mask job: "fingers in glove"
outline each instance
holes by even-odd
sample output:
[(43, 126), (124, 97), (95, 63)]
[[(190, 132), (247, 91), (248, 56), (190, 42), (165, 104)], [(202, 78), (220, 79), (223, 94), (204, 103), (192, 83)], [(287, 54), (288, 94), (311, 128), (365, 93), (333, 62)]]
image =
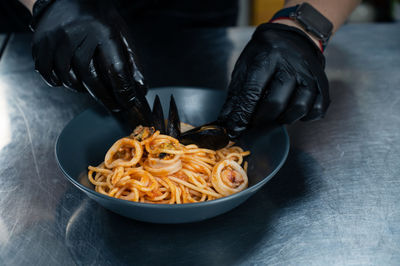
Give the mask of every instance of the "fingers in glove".
[(104, 78), (108, 86), (110, 86), (110, 92), (114, 94), (116, 100), (121, 106), (129, 108), (130, 101), (136, 97), (136, 90), (138, 86), (133, 78), (132, 68), (121, 39), (110, 39), (110, 40), (99, 45), (98, 50), (95, 56), (96, 66), (102, 78)]
[(119, 111), (120, 109), (111, 91), (107, 88), (107, 84), (104, 81), (97, 68), (97, 63), (92, 60), (89, 65), (89, 69), (88, 73), (84, 76), (83, 81), (86, 88), (93, 98), (94, 98), (101, 103), (106, 106), (107, 109), (113, 112)]
[(35, 63), (35, 68), (41, 75), (44, 80), (51, 86), (60, 86), (61, 82), (53, 70), (53, 63), (54, 49), (55, 49), (54, 45), (50, 42), (48, 38), (43, 38), (33, 46), (33, 55)]
[(305, 83), (302, 81), (300, 85), (299, 83), (289, 103), (287, 108), (283, 114), (278, 118), (278, 122), (288, 124), (290, 124), (300, 119), (306, 115), (311, 109), (315, 101), (317, 93), (317, 89), (314, 83), (311, 81)]
[(262, 50), (260, 46), (251, 42), (249, 42), (243, 50), (235, 64), (231, 77), (231, 81), (229, 87), (228, 94), (228, 98), (238, 94), (242, 89), (239, 84), (242, 84), (248, 72), (249, 67), (251, 67), (251, 63), (258, 55), (258, 51)]
[(292, 73), (286, 70), (278, 70), (269, 84), (267, 85), (266, 94), (263, 100), (259, 104), (257, 108), (256, 113), (254, 117), (253, 123), (257, 124), (274, 121), (280, 116), (287, 107), (294, 91), (296, 87), (296, 81)]
[(228, 95), (225, 101), (222, 109), (219, 115), (218, 119), (220, 123), (226, 125), (230, 118), (230, 116), (234, 109), (236, 104), (237, 99), (237, 95), (236, 95), (239, 91), (240, 88), (242, 88), (242, 84), (244, 83), (244, 79), (245, 71), (241, 66), (237, 64), (234, 71), (235, 71), (235, 75), (232, 75), (232, 78), (228, 87)]
[(257, 54), (255, 51), (257, 51), (255, 45), (249, 42), (246, 46), (236, 62), (231, 76), (231, 80), (228, 87), (228, 94), (218, 118), (219, 122), (222, 124), (226, 124), (230, 120), (230, 116), (236, 106), (236, 102), (238, 98), (238, 95), (243, 88), (243, 87), (250, 64), (249, 64)]
[(68, 78), (72, 85), (71, 87), (74, 91), (83, 92), (87, 91), (81, 80), (79, 79), (77, 74), (76, 73), (72, 67), (68, 72)]
[(318, 92), (318, 96), (312, 109), (308, 116), (304, 117), (304, 121), (309, 120), (315, 120), (323, 117), (327, 110), (329, 106), (330, 102), (329, 87), (329, 83), (326, 75), (323, 68), (319, 67), (316, 61), (311, 61), (308, 65), (309, 70), (315, 78), (315, 82), (317, 87)]
[(308, 114), (301, 119), (303, 121), (308, 121), (317, 120), (323, 118), (328, 108), (329, 104), (329, 102), (324, 101), (322, 95), (320, 94), (318, 94), (312, 108), (311, 109)]
[[(248, 66), (243, 80), (239, 79), (238, 81), (232, 79), (232, 87), (228, 90), (236, 90), (236, 86), (240, 86), (242, 88), (237, 91), (237, 94), (231, 97), (224, 106), (225, 109), (222, 113), (226, 125), (232, 137), (238, 136), (241, 132), (245, 130), (250, 122), (254, 113), (258, 103), (263, 96), (266, 87), (275, 72), (275, 63), (276, 65), (275, 57), (262, 52), (256, 56), (252, 61), (248, 62)], [(239, 76), (244, 74), (239, 72)]]
[(83, 85), (90, 94), (95, 99), (106, 106), (109, 110), (117, 112), (118, 108), (114, 98), (107, 89), (107, 85), (104, 80), (101, 79), (97, 66), (101, 63), (96, 62), (92, 59), (94, 56), (97, 48), (97, 44), (91, 41), (93, 38), (87, 37), (75, 52), (72, 63), (72, 68), (74, 73), (78, 75), (78, 80), (81, 80)]
[(83, 43), (84, 39), (79, 36), (74, 36), (73, 32), (68, 34), (64, 36), (59, 42), (57, 46), (58, 47), (54, 57), (54, 70), (57, 75), (65, 87), (78, 91), (86, 91), (81, 81), (79, 81), (71, 66), (74, 54), (77, 48)]
[(146, 86), (144, 78), (141, 72), (137, 63), (137, 60), (135, 56), (134, 52), (132, 48), (132, 43), (130, 40), (130, 38), (125, 36), (121, 34), (121, 39), (124, 46), (126, 50), (126, 54), (128, 55), (129, 60), (132, 70), (133, 74), (133, 78), (137, 85), (142, 91), (144, 95), (146, 95), (148, 90), (147, 86)]

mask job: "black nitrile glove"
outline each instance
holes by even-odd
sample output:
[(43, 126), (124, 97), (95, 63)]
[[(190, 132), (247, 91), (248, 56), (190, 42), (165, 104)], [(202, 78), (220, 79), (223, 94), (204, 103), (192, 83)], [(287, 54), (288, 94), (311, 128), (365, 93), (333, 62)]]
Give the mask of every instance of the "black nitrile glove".
[(315, 120), (323, 117), (330, 103), (328, 81), (324, 71), (325, 63), (324, 57), (313, 41), (302, 31), (293, 27), (280, 24), (266, 23), (258, 27), (237, 61), (233, 71), (227, 98), (219, 117), (219, 121), (227, 127), (231, 137), (238, 137), (244, 130), (252, 125), (266, 124), (274, 122), (283, 123), (292, 123), (298, 120)]
[(35, 68), (50, 85), (55, 86), (63, 85), (78, 91), (87, 90), (94, 98), (102, 103), (111, 111), (117, 111), (123, 107), (129, 108), (129, 102), (133, 100), (138, 89), (145, 95), (146, 91), (143, 78), (135, 62), (131, 42), (125, 24), (113, 5), (113, 0), (37, 0), (33, 10), (33, 22), (31, 26), (34, 31), (32, 51), (35, 64)]

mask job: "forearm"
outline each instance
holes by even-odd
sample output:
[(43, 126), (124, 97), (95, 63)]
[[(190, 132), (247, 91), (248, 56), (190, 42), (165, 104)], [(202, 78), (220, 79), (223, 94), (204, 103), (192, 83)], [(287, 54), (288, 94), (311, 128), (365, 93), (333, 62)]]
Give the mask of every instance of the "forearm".
[(306, 2), (310, 4), (332, 22), (333, 26), (333, 33), (336, 32), (339, 27), (345, 22), (347, 18), (351, 13), (358, 5), (362, 0), (334, 0), (336, 1), (328, 0), (285, 0), (285, 7), (294, 6), (301, 3)]
[(33, 6), (34, 4), (37, 0), (18, 0), (32, 13)]

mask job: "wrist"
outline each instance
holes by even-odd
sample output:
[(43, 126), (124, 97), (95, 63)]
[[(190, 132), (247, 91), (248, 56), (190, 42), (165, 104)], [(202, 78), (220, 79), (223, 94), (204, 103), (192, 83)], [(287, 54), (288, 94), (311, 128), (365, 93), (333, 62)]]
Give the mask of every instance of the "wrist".
[(333, 26), (332, 22), (328, 19), (320, 12), (310, 4), (306, 2), (293, 6), (289, 6), (278, 11), (270, 21), (270, 22), (284, 24), (287, 26), (293, 27), (300, 30), (308, 36), (316, 45), (323, 52), (324, 49), (329, 39), (332, 34)]
[(19, 0), (30, 12), (32, 14), (33, 7), (36, 1), (37, 0)]
[(321, 51), (322, 53), (324, 49), (323, 50), (322, 42), (315, 37), (311, 34), (306, 31), (294, 21), (288, 18), (280, 18), (270, 21), (270, 23), (284, 24), (285, 25), (297, 28), (304, 32), (315, 44)]

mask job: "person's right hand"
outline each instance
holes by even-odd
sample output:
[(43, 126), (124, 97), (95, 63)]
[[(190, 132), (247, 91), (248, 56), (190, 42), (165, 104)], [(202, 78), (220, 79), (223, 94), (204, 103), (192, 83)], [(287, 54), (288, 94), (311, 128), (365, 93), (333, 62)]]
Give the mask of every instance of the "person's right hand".
[[(32, 27), (34, 31), (32, 51), (36, 69), (50, 86), (63, 86), (79, 91), (87, 90), (94, 98), (102, 103), (111, 111), (117, 111), (124, 107), (129, 108), (130, 103), (134, 101), (138, 90), (145, 94), (146, 90), (143, 77), (135, 61), (131, 42), (125, 24), (110, 0), (55, 0), (43, 8), (40, 4), (33, 9), (33, 23)], [(39, 2), (47, 2), (39, 0), (35, 5)]]
[(289, 124), (298, 120), (309, 121), (323, 118), (330, 103), (328, 80), (324, 70), (325, 66), (325, 58), (316, 43), (303, 31), (291, 26), (276, 23), (265, 23), (258, 26), (251, 39), (242, 52), (234, 68), (229, 86), (228, 95), (218, 119), (220, 124), (224, 125), (227, 129), (231, 138), (236, 138), (249, 127), (257, 125), (268, 125), (276, 123), (283, 124)]

